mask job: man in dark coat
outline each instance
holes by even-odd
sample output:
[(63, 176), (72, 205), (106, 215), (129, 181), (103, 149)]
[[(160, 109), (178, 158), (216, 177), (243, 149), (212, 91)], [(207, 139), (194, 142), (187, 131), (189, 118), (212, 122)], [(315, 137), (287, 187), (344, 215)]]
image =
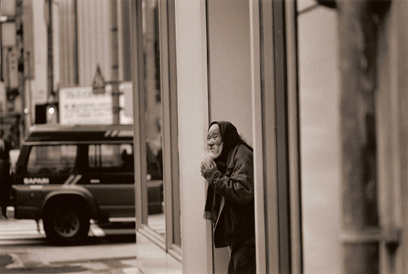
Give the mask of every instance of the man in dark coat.
[(230, 253), (230, 257), (228, 269), (228, 273), (256, 273), (255, 236), (254, 205), (254, 186), (253, 163), (253, 149), (241, 139), (235, 126), (229, 122), (220, 121), (211, 123), (207, 137), (207, 142), (209, 153), (205, 156), (201, 165), (201, 173), (208, 183), (207, 198), (205, 209), (204, 217), (213, 223), (214, 231), (214, 244), (216, 248), (228, 246)]

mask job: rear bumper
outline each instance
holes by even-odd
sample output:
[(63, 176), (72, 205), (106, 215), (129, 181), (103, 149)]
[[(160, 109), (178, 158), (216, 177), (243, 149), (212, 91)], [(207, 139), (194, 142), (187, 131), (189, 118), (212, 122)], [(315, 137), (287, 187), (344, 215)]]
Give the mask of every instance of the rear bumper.
[(12, 206), (8, 206), (6, 209), (6, 214), (8, 218), (15, 218), (15, 208)]
[(9, 218), (20, 219), (31, 219), (35, 220), (38, 218), (39, 214), (39, 209), (38, 207), (28, 206), (8, 206), (6, 209), (6, 213)]

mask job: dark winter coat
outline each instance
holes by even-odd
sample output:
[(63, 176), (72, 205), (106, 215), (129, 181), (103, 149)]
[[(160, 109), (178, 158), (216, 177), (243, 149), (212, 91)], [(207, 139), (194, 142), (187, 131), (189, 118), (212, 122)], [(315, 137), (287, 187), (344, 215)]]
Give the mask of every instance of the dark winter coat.
[(243, 242), (249, 239), (254, 238), (255, 234), (254, 209), (254, 185), (253, 162), (253, 153), (245, 144), (238, 144), (229, 151), (226, 163), (226, 171), (222, 172), (218, 170), (211, 174), (210, 178), (207, 180), (215, 192), (221, 196), (220, 207), (217, 222), (216, 220), (214, 231), (214, 243), (215, 247), (224, 247)]

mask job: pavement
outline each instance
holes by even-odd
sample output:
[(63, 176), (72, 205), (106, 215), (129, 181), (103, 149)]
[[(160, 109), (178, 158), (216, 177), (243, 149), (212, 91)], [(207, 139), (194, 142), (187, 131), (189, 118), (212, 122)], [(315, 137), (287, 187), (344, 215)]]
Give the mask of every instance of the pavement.
[(61, 273), (96, 274), (138, 274), (142, 273), (138, 267), (130, 265), (138, 263), (135, 257), (124, 258), (103, 258), (87, 260), (68, 260), (51, 262), (48, 264), (43, 264), (35, 254), (22, 252), (14, 252), (9, 254), (0, 254), (0, 273), (13, 273), (17, 274), (34, 273), (38, 274), (47, 273), (57, 274)]
[(0, 223), (2, 226), (0, 233), (0, 273), (11, 273), (20, 274), (33, 273), (38, 274), (47, 273), (60, 274), (58, 273), (99, 274), (137, 274), (144, 273), (138, 268), (136, 243), (129, 239), (129, 235), (125, 240), (115, 238), (112, 242), (105, 238), (91, 237), (88, 243), (80, 246), (50, 246), (46, 240), (45, 235), (35, 234), (35, 223), (28, 220), (18, 221), (18, 227), (26, 226), (26, 233), (32, 232), (32, 240), (28, 234), (27, 241), (19, 244), (19, 241), (7, 240), (8, 235), (18, 234), (20, 236), (22, 232), (18, 231), (12, 231), (13, 227), (13, 221), (9, 221), (0, 215)]

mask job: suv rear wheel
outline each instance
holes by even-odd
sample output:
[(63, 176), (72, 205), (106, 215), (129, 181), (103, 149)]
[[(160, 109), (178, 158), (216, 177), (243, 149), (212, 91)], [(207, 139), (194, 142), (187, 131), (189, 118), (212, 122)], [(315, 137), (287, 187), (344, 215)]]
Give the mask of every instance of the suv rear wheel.
[(44, 229), (47, 237), (52, 243), (61, 244), (79, 244), (83, 242), (87, 236), (89, 231), (90, 225), (90, 221), (89, 214), (78, 206), (75, 207), (63, 205), (59, 205), (47, 211), (43, 219), (44, 225)]

